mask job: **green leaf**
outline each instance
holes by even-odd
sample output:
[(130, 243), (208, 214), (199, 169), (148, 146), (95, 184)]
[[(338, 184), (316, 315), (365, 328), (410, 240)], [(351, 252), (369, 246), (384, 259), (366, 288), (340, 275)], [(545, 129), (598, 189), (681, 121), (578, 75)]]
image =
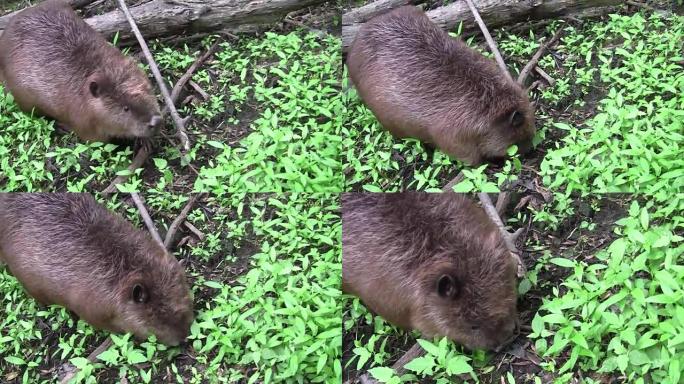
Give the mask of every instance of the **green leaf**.
[(553, 258), (549, 260), (549, 262), (562, 267), (570, 268), (574, 268), (575, 264), (575, 261), (564, 258)]
[(148, 361), (145, 355), (138, 350), (131, 350), (133, 351), (129, 351), (127, 355), (127, 359), (129, 364), (137, 364), (141, 363), (146, 362)]
[(476, 189), (472, 181), (468, 180), (465, 180), (453, 186), (452, 190), (457, 193), (467, 193), (472, 191)]
[(629, 360), (630, 364), (637, 365), (644, 365), (650, 363), (650, 360), (647, 354), (639, 350), (633, 350), (629, 352)]
[(377, 367), (370, 369), (368, 372), (376, 379), (382, 382), (387, 382), (392, 378), (395, 376), (395, 372), (390, 368), (386, 367)]
[(374, 185), (363, 185), (362, 189), (363, 188), (366, 191), (370, 192), (379, 193), (383, 192), (382, 189)]
[(440, 351), (439, 347), (426, 340), (422, 339), (418, 339), (417, 341), (422, 348), (429, 354), (433, 356), (438, 356)]
[(473, 372), (473, 369), (464, 356), (459, 355), (452, 358), (447, 361), (447, 373), (453, 375), (463, 374)]
[(669, 379), (670, 379), (672, 383), (679, 383), (682, 371), (680, 368), (680, 363), (678, 359), (677, 358), (673, 358), (670, 362), (668, 370), (669, 375)]
[(436, 365), (434, 359), (428, 356), (421, 356), (423, 357), (418, 357), (414, 359), (408, 363), (404, 366), (405, 369), (411, 371), (418, 373), (430, 373), (432, 369)]
[(649, 225), (649, 215), (647, 210), (644, 206), (644, 208), (642, 208), (640, 216), (640, 222), (644, 230), (648, 229)]
[(205, 285), (211, 288), (217, 289), (221, 289), (225, 286), (224, 285), (218, 282), (210, 281), (204, 281), (204, 285)]
[(619, 264), (622, 260), (624, 256), (626, 248), (626, 241), (622, 238), (618, 238), (609, 246), (608, 250), (611, 256), (611, 261), (616, 264)]
[(8, 356), (4, 358), (4, 359), (11, 364), (16, 365), (26, 365), (26, 363), (22, 358), (14, 356)]

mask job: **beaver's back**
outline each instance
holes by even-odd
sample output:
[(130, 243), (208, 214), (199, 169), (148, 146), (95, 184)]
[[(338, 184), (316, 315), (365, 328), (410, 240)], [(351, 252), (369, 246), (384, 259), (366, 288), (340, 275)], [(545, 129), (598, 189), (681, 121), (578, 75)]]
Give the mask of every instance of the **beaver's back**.
[(468, 347), (492, 349), (499, 347), (511, 338), (516, 328), (516, 296), (515, 265), (496, 227), (481, 209), (465, 196), (452, 193), (403, 192), (388, 194), (343, 194), (342, 202), (343, 291), (358, 296), (367, 307), (390, 322), (404, 328), (421, 330), (425, 337), (446, 336)]
[[(68, 4), (59, 0), (49, 0), (38, 5), (24, 10), (11, 19), (1, 38), (5, 54), (3, 64), (6, 79), (17, 89), (25, 88), (37, 90), (53, 97), (60, 97), (67, 89), (74, 94), (80, 92), (78, 85), (98, 68), (106, 63), (106, 56), (119, 54), (104, 39), (75, 14)], [(21, 77), (13, 76), (14, 73), (21, 73)]]
[(29, 294), (45, 305), (59, 304), (75, 312), (79, 317), (98, 328), (118, 332), (131, 332), (143, 340), (152, 332), (164, 343), (175, 345), (187, 336), (192, 319), (192, 295), (188, 287), (182, 266), (159, 244), (148, 235), (95, 201), (91, 195), (65, 193), (51, 194), (23, 193), (19, 194), (0, 194), (0, 259), (8, 265), (10, 271), (22, 284)]
[(128, 222), (114, 215), (98, 203), (88, 194), (42, 193), (27, 193), (25, 194), (0, 194), (0, 248), (13, 273), (24, 281), (31, 281), (22, 275), (26, 274), (33, 276), (39, 275), (44, 282), (52, 284), (56, 287), (67, 285), (81, 285), (85, 282), (101, 281), (101, 284), (93, 284), (93, 288), (100, 286), (114, 285), (122, 273), (122, 265), (135, 269), (142, 262), (123, 250), (141, 245), (142, 237)]
[(350, 77), (360, 96), (385, 128), (398, 137), (412, 137), (435, 144), (446, 153), (472, 164), (478, 163), (484, 158), (504, 156), (509, 145), (528, 141), (534, 134), (534, 122), (530, 104), (522, 88), (497, 67), (495, 63), (459, 40), (451, 37), (439, 28), (421, 11), (408, 5), (374, 18), (363, 25), (357, 33), (347, 58)]

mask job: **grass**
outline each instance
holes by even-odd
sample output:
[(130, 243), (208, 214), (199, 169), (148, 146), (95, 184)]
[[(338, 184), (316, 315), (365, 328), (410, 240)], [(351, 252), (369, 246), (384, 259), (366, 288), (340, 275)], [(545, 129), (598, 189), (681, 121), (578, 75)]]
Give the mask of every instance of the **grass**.
[[(224, 42), (213, 60), (192, 77), (211, 96), (206, 101), (199, 98), (180, 109), (183, 115), (193, 115), (188, 127), (193, 146), (187, 154), (180, 153), (176, 147), (160, 139), (150, 167), (136, 172), (119, 190), (126, 192), (145, 190), (149, 188), (211, 191), (220, 194), (238, 192), (338, 192), (342, 190), (340, 129), (344, 112), (339, 90), (340, 42), (334, 37), (320, 38), (312, 33), (296, 31), (287, 33), (268, 32), (262, 36), (250, 35)], [(10, 94), (0, 92), (0, 191), (100, 191), (118, 174), (125, 173), (133, 155), (131, 146), (95, 143), (79, 143), (73, 134), (55, 134), (53, 121), (20, 112)], [(214, 40), (212, 36), (195, 48), (154, 45), (155, 55), (164, 74), (173, 83)]]
[[(55, 370), (67, 361), (83, 369), (77, 378), (79, 382), (89, 383), (118, 381), (121, 376), (132, 382), (225, 383), (237, 382), (259, 383), (332, 383), (340, 381), (341, 310), (339, 302), (341, 267), (340, 239), (341, 229), (336, 194), (293, 194), (283, 195), (252, 194), (210, 198), (190, 214), (189, 219), (206, 237), (202, 240), (189, 233), (191, 240), (175, 250), (176, 257), (185, 259), (195, 299), (196, 318), (186, 347), (167, 348), (152, 339), (135, 344), (129, 335), (112, 335), (114, 346), (100, 356), (94, 365), (84, 359), (106, 336), (81, 321), (74, 321), (64, 309), (58, 307), (42, 308), (24, 293), (20, 285), (4, 268), (0, 270), (0, 304), (6, 313), (0, 321), (0, 381), (10, 383), (54, 383)], [(144, 197), (157, 222), (167, 226), (188, 199), (182, 197), (149, 194)], [(138, 221), (136, 210), (111, 200), (106, 203), (133, 221)]]
[[(536, 160), (522, 159), (523, 171), (515, 159), (505, 165), (527, 187), (516, 189), (538, 201), (541, 192), (548, 191), (550, 203), (525, 207), (508, 220), (513, 227), (526, 226), (532, 231), (524, 248), (529, 271), (519, 285), (521, 315), (530, 328), (525, 335), (530, 345), (515, 343), (513, 352), (518, 357), (461, 351), (460, 347), (442, 340), (419, 340), (429, 354), (410, 363), (407, 374), (399, 378), (388, 368), (420, 335), (398, 330), (368, 312), (355, 298), (347, 297), (344, 313), (345, 342), (343, 363), (346, 374), (367, 370), (382, 382), (393, 383), (422, 381), (445, 383), (460, 380), (471, 382), (603, 382), (607, 381), (680, 383), (684, 369), (684, 290), (684, 270), (681, 265), (684, 252), (684, 167), (680, 151), (684, 141), (681, 118), (683, 81), (681, 47), (684, 37), (682, 16), (665, 15), (643, 13), (615, 15), (576, 26), (554, 22), (542, 32), (549, 37), (557, 27), (565, 29), (560, 44), (539, 65), (556, 80), (554, 84), (534, 91), (539, 130)], [(348, 167), (347, 188), (358, 190), (438, 189), (463, 166), (437, 152), (431, 162), (417, 141), (392, 139), (379, 125), (352, 91), (348, 96), (351, 127), (344, 146)], [(499, 46), (515, 68), (537, 49), (540, 32), (505, 33), (497, 30)], [(507, 169), (490, 166), (467, 170), (464, 191), (501, 187)], [(618, 199), (619, 209), (605, 204)], [(364, 133), (354, 136), (355, 128)]]

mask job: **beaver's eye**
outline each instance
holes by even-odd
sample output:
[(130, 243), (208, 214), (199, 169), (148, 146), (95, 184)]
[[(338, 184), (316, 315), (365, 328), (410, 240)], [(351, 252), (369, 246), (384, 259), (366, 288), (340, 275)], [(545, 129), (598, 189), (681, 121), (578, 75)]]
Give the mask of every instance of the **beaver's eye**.
[(128, 112), (130, 108), (128, 107), (130, 106), (125, 105), (123, 108), (125, 112)]

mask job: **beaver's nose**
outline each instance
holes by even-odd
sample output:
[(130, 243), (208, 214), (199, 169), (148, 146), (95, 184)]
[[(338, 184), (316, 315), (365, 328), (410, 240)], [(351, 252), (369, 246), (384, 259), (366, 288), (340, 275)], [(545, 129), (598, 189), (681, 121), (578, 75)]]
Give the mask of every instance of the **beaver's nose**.
[(510, 344), (519, 336), (520, 332), (520, 324), (519, 319), (516, 318), (514, 323), (512, 332), (510, 337), (509, 337), (493, 350), (497, 353), (498, 353)]
[(524, 155), (530, 152), (533, 148), (533, 143), (532, 139), (528, 139), (517, 143), (518, 149), (518, 153), (522, 155)]
[(162, 121), (162, 117), (159, 115), (155, 115), (150, 119), (149, 126), (151, 128), (159, 128), (160, 125)]

